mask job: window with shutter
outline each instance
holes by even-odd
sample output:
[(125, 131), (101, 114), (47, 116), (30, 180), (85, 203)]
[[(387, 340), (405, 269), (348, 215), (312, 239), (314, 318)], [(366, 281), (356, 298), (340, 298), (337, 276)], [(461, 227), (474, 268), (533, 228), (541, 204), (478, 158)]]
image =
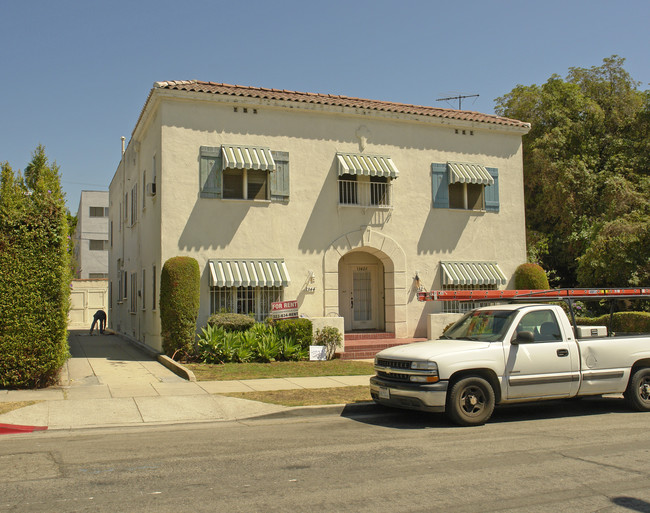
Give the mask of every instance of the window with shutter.
[[(231, 146), (225, 147), (209, 147), (201, 146), (200, 151), (200, 197), (205, 198), (267, 200), (279, 202), (286, 202), (289, 198), (289, 153), (276, 151), (271, 152), (264, 148)], [(251, 150), (258, 151), (251, 161), (247, 160), (250, 155)], [(225, 154), (223, 148), (228, 149), (231, 153)], [(269, 158), (263, 162), (258, 159)]]
[(488, 168), (474, 164), (440, 163), (432, 163), (432, 202), (434, 208), (456, 209), (495, 212), (499, 212), (498, 168)]

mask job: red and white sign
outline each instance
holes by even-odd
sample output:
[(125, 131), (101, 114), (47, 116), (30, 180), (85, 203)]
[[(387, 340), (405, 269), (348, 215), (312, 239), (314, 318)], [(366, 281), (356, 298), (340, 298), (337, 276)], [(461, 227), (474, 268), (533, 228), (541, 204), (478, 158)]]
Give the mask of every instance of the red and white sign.
[(270, 314), (273, 319), (279, 319), (298, 318), (298, 300), (290, 300), (292, 301), (274, 302), (271, 303), (271, 310)]

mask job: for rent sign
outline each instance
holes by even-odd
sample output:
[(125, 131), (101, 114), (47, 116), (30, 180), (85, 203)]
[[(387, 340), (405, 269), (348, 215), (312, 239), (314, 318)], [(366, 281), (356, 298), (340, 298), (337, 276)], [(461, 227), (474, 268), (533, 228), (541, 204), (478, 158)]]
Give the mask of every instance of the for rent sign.
[(271, 304), (271, 317), (274, 319), (279, 319), (298, 318), (298, 300), (291, 300), (293, 301), (273, 302)]

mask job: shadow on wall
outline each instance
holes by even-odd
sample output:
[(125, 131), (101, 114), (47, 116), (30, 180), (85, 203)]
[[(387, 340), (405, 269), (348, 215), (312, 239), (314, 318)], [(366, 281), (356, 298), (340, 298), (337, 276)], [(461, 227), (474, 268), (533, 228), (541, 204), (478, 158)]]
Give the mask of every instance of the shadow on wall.
[(343, 234), (357, 230), (362, 227), (369, 226), (383, 225), (389, 218), (389, 213), (354, 207), (338, 207), (338, 178), (335, 160), (334, 159), (311, 210), (310, 215), (298, 245), (299, 249), (306, 253), (320, 253), (326, 251), (331, 243)]
[[(265, 209), (269, 207), (269, 203), (256, 202), (232, 201), (209, 198), (202, 198), (197, 193), (197, 197), (189, 217), (186, 222), (178, 242), (179, 249), (187, 251), (206, 249), (223, 249), (229, 246), (244, 220), (251, 210), (260, 208)], [(258, 229), (264, 233), (269, 233), (268, 226), (259, 226)], [(262, 216), (270, 223), (269, 216)]]
[(431, 208), (429, 212), (419, 239), (417, 245), (417, 254), (450, 253), (455, 250), (469, 222), (470, 218), (473, 214), (466, 212), (460, 213), (451, 211), (447, 209)]

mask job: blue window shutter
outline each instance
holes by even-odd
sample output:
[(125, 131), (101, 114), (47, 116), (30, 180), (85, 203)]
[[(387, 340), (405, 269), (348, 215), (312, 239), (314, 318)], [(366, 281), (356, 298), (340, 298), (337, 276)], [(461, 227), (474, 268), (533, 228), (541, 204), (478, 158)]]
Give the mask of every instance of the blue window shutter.
[(276, 170), (270, 172), (270, 192), (272, 201), (288, 201), (290, 192), (289, 161), (289, 156), (288, 152), (273, 151), (272, 155), (276, 165)]
[(220, 154), (220, 148), (201, 147), (200, 170), (200, 196), (206, 198), (221, 198), (222, 170), (222, 158)]
[(432, 190), (433, 208), (449, 208), (448, 175), (447, 164), (433, 163), (432, 166)]
[(498, 173), (498, 168), (490, 168), (486, 167), (487, 170), (494, 179), (494, 184), (489, 186), (485, 186), (485, 201), (486, 211), (495, 212), (499, 212), (499, 196)]

